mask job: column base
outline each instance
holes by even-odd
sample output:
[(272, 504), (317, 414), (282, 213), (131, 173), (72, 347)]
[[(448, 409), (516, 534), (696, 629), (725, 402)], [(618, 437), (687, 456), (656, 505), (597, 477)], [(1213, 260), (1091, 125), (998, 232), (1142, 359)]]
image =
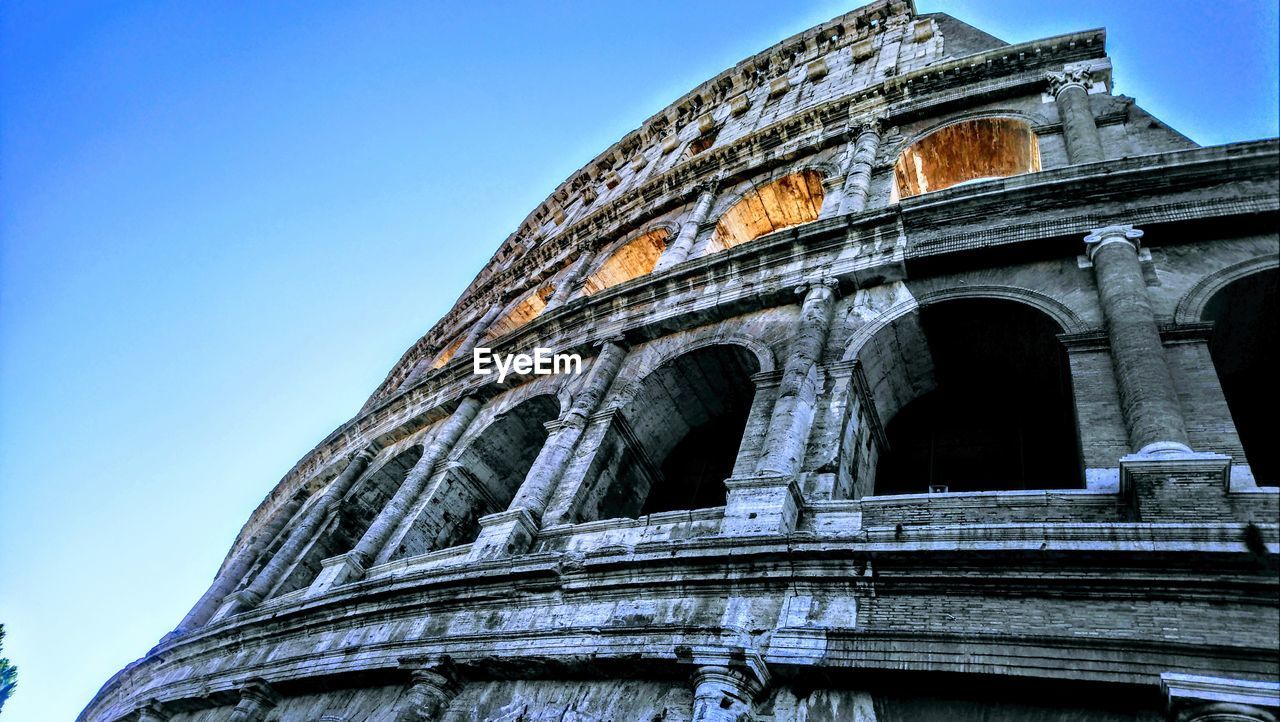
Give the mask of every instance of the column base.
[(721, 533), (726, 536), (773, 535), (787, 535), (795, 530), (803, 500), (799, 487), (792, 476), (747, 476), (726, 479), (727, 499), (724, 522)]
[(1230, 484), (1231, 457), (1222, 454), (1162, 451), (1155, 454), (1133, 454), (1120, 459), (1120, 494), (1129, 501), (1134, 521), (1184, 522), (1229, 521), (1236, 519), (1226, 500)]
[(304, 594), (303, 598), (311, 598), (327, 594), (332, 588), (363, 578), (365, 570), (364, 566), (352, 551), (344, 554), (326, 559), (321, 562), (322, 568), (316, 578)]
[(481, 517), (478, 522), (481, 528), (468, 556), (469, 561), (480, 561), (508, 557), (526, 552), (530, 548), (539, 530), (539, 526), (529, 511), (523, 508), (517, 508)]

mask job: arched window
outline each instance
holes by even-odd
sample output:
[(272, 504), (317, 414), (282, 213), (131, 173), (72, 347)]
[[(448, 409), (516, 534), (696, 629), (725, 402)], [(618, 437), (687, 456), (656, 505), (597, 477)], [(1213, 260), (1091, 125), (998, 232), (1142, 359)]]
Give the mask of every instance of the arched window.
[(722, 215), (704, 251), (704, 255), (724, 250), (753, 240), (763, 235), (782, 229), (816, 220), (820, 213), (824, 196), (821, 174), (812, 169), (788, 175), (748, 191), (738, 202)]
[(666, 229), (657, 229), (643, 234), (616, 249), (584, 282), (583, 289), (584, 295), (590, 295), (652, 272), (660, 256), (666, 247), (669, 233)]
[(1277, 271), (1273, 269), (1245, 277), (1230, 284), (1210, 298), (1205, 307), (1202, 320), (1214, 322), (1210, 352), (1249, 466), (1257, 483), (1261, 485), (1277, 485), (1280, 481), (1280, 459), (1274, 437), (1275, 400), (1280, 389), (1274, 369), (1279, 361), (1276, 352), (1276, 335)]
[(479, 517), (507, 510), (549, 435), (544, 425), (558, 417), (559, 403), (555, 396), (537, 395), (499, 415), (460, 450), (444, 468), (442, 480), (429, 504), (423, 509), (391, 558), (407, 557), (471, 542), (479, 535)]
[(877, 335), (890, 334), (881, 341), (894, 347), (892, 353), (868, 354), (869, 376), (896, 393), (899, 406), (884, 428), (887, 446), (876, 463), (875, 494), (1067, 488), (1080, 488), (1082, 483), (1069, 374), (1064, 350), (1056, 338), (1061, 329), (1039, 310), (1011, 301), (978, 299), (945, 302), (925, 307)]
[(759, 368), (754, 355), (738, 345), (719, 345), (697, 349), (667, 362), (644, 379), (635, 398), (619, 411), (612, 429), (602, 443), (594, 464), (600, 475), (594, 486), (601, 491), (597, 509), (588, 518), (628, 517), (665, 511), (722, 506), (727, 498), (723, 481), (732, 475), (754, 394), (752, 376)]
[(493, 322), (482, 338), (482, 343), (495, 339), (528, 323), (543, 312), (555, 290), (554, 285), (547, 284), (527, 294), (504, 314)]
[(366, 473), (339, 503), (338, 512), (327, 521), (313, 542), (302, 552), (293, 569), (289, 570), (269, 596), (276, 596), (300, 589), (311, 584), (321, 569), (322, 560), (349, 550), (358, 542), (384, 507), (392, 498), (410, 471), (423, 455), (422, 446), (415, 445), (392, 458), (374, 470)]
[(1008, 118), (983, 118), (948, 125), (915, 142), (902, 153), (895, 164), (894, 201), (979, 180), (1003, 177), (1040, 171), (1040, 159), (1037, 139), (1029, 125), (1020, 120)]
[(465, 338), (465, 332), (460, 334), (440, 353), (432, 364), (433, 369), (442, 367), (450, 361), (460, 347)]

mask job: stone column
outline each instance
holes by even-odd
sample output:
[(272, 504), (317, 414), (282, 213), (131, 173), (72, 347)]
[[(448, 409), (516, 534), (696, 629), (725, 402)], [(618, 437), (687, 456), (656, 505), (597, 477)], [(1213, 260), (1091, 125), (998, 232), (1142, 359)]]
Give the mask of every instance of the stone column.
[(472, 327), (458, 348), (454, 353), (452, 358), (459, 358), (471, 353), (501, 311), (503, 304), (495, 303), (487, 309), (483, 315)]
[(758, 475), (773, 475), (794, 476), (800, 469), (813, 416), (818, 384), (818, 368), (829, 331), (837, 284), (833, 278), (798, 288), (796, 293), (803, 296), (796, 338), (791, 345), (761, 455), (755, 470)]
[(553, 309), (568, 301), (581, 282), (583, 277), (593, 258), (594, 254), (587, 249), (580, 253), (579, 257), (557, 286), (544, 311)]
[(152, 699), (148, 703), (137, 710), (138, 713), (137, 722), (168, 722), (171, 716), (165, 709), (158, 700)]
[(865, 211), (870, 184), (872, 169), (880, 145), (880, 122), (876, 120), (864, 124), (859, 130), (850, 150), (842, 192), (838, 207), (838, 214), (859, 213)]
[(602, 343), (581, 388), (575, 395), (570, 407), (556, 422), (507, 511), (480, 519), (481, 531), (472, 551), (472, 558), (492, 558), (527, 549), (587, 423), (588, 417), (598, 409), (619, 371), (628, 351), (620, 339), (610, 339)]
[(1085, 240), (1087, 253), (1092, 263), (1104, 318), (1121, 405), (1132, 449), (1139, 454), (1190, 453), (1185, 423), (1147, 291), (1138, 255), (1138, 239), (1144, 234), (1130, 225), (1116, 225), (1094, 230)]
[(279, 696), (266, 681), (259, 678), (253, 678), (244, 683), (240, 690), (241, 699), (228, 718), (229, 722), (261, 722), (266, 716), (277, 704), (279, 700)]
[(296, 562), (303, 550), (312, 540), (343, 498), (362, 474), (376, 454), (376, 449), (369, 447), (356, 454), (342, 471), (321, 493), (320, 499), (308, 509), (302, 520), (290, 533), (286, 541), (245, 589), (232, 595), (217, 616), (222, 618), (260, 604)]
[(1054, 95), (1061, 123), (1069, 161), (1073, 164), (1096, 162), (1104, 160), (1103, 149), (1088, 95), (1088, 89), (1092, 81), (1088, 67), (1065, 68), (1063, 72), (1052, 72), (1047, 75), (1050, 91)]
[(717, 665), (705, 665), (698, 668), (693, 675), (694, 697), (692, 722), (741, 722), (752, 718), (753, 700), (761, 690), (761, 685), (748, 671)]
[(282, 510), (239, 551), (216, 578), (213, 584), (173, 631), (162, 639), (161, 643), (205, 625), (215, 614), (231, 592), (243, 579), (264, 549), (277, 536), (288, 521), (292, 519), (305, 500), (305, 495), (297, 494), (288, 501)]
[(655, 265), (654, 272), (664, 271), (686, 260), (701, 227), (706, 221), (716, 196), (717, 182), (708, 182), (698, 185), (699, 195), (695, 207), (689, 217), (682, 225), (676, 238), (661, 255)]
[(401, 659), (401, 667), (410, 671), (410, 688), (396, 709), (395, 722), (435, 722), (443, 718), (450, 703), (462, 689), (461, 680), (449, 656), (421, 659)]
[(427, 484), (436, 465), (445, 459), (477, 414), (483, 403), (476, 396), (466, 396), (461, 402), (429, 444), (424, 454), (410, 471), (394, 496), (380, 512), (350, 554), (362, 566), (379, 557), (388, 539), (410, 509), (414, 506)]

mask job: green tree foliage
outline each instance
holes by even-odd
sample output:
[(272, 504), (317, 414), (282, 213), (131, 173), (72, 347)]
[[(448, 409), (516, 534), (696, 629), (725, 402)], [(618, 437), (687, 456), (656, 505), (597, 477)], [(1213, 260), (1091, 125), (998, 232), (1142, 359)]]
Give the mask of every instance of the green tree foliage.
[[(18, 668), (10, 663), (7, 658), (0, 657), (0, 710), (2, 710), (5, 703), (11, 695), (16, 685)], [(4, 626), (0, 623), (0, 652), (3, 652), (3, 641), (5, 633)]]

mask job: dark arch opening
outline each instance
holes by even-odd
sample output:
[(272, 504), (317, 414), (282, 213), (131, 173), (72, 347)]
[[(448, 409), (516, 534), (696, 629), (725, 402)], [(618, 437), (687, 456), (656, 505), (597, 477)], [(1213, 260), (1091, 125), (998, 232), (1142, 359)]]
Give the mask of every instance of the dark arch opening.
[(1009, 301), (980, 299), (946, 302), (923, 307), (918, 316), (928, 355), (932, 359), (934, 387), (905, 405), (886, 425), (887, 451), (880, 456), (876, 476), (876, 494), (925, 493), (938, 486), (952, 492), (1082, 487), (1082, 483), (1069, 374), (1064, 350), (1055, 336), (1061, 331), (1051, 319), (1032, 307)]
[(310, 585), (319, 573), (322, 560), (352, 549), (356, 545), (385, 505), (389, 502), (409, 472), (423, 455), (422, 446), (415, 445), (397, 455), (371, 472), (366, 472), (339, 503), (336, 512), (325, 522), (316, 538), (301, 554), (294, 566), (283, 578), (269, 596), (273, 597), (288, 593)]
[(1202, 320), (1214, 322), (1210, 352), (1248, 463), (1258, 484), (1272, 486), (1280, 484), (1280, 459), (1274, 437), (1273, 421), (1278, 388), (1275, 370), (1277, 362), (1276, 335), (1277, 270), (1272, 269), (1237, 280), (1216, 293), (1206, 305)]
[(472, 542), (479, 535), (479, 517), (507, 510), (548, 436), (545, 424), (557, 418), (560, 410), (558, 398), (550, 395), (537, 395), (499, 415), (464, 447), (444, 469), (438, 493), (422, 512), (397, 549), (392, 559), (412, 556)]
[(635, 398), (619, 411), (597, 459), (603, 492), (596, 518), (627, 517), (676, 510), (723, 506), (727, 497), (723, 481), (732, 474), (755, 392), (751, 376), (759, 370), (756, 357), (746, 349), (736, 345), (718, 345), (698, 349), (668, 361), (645, 378)]

